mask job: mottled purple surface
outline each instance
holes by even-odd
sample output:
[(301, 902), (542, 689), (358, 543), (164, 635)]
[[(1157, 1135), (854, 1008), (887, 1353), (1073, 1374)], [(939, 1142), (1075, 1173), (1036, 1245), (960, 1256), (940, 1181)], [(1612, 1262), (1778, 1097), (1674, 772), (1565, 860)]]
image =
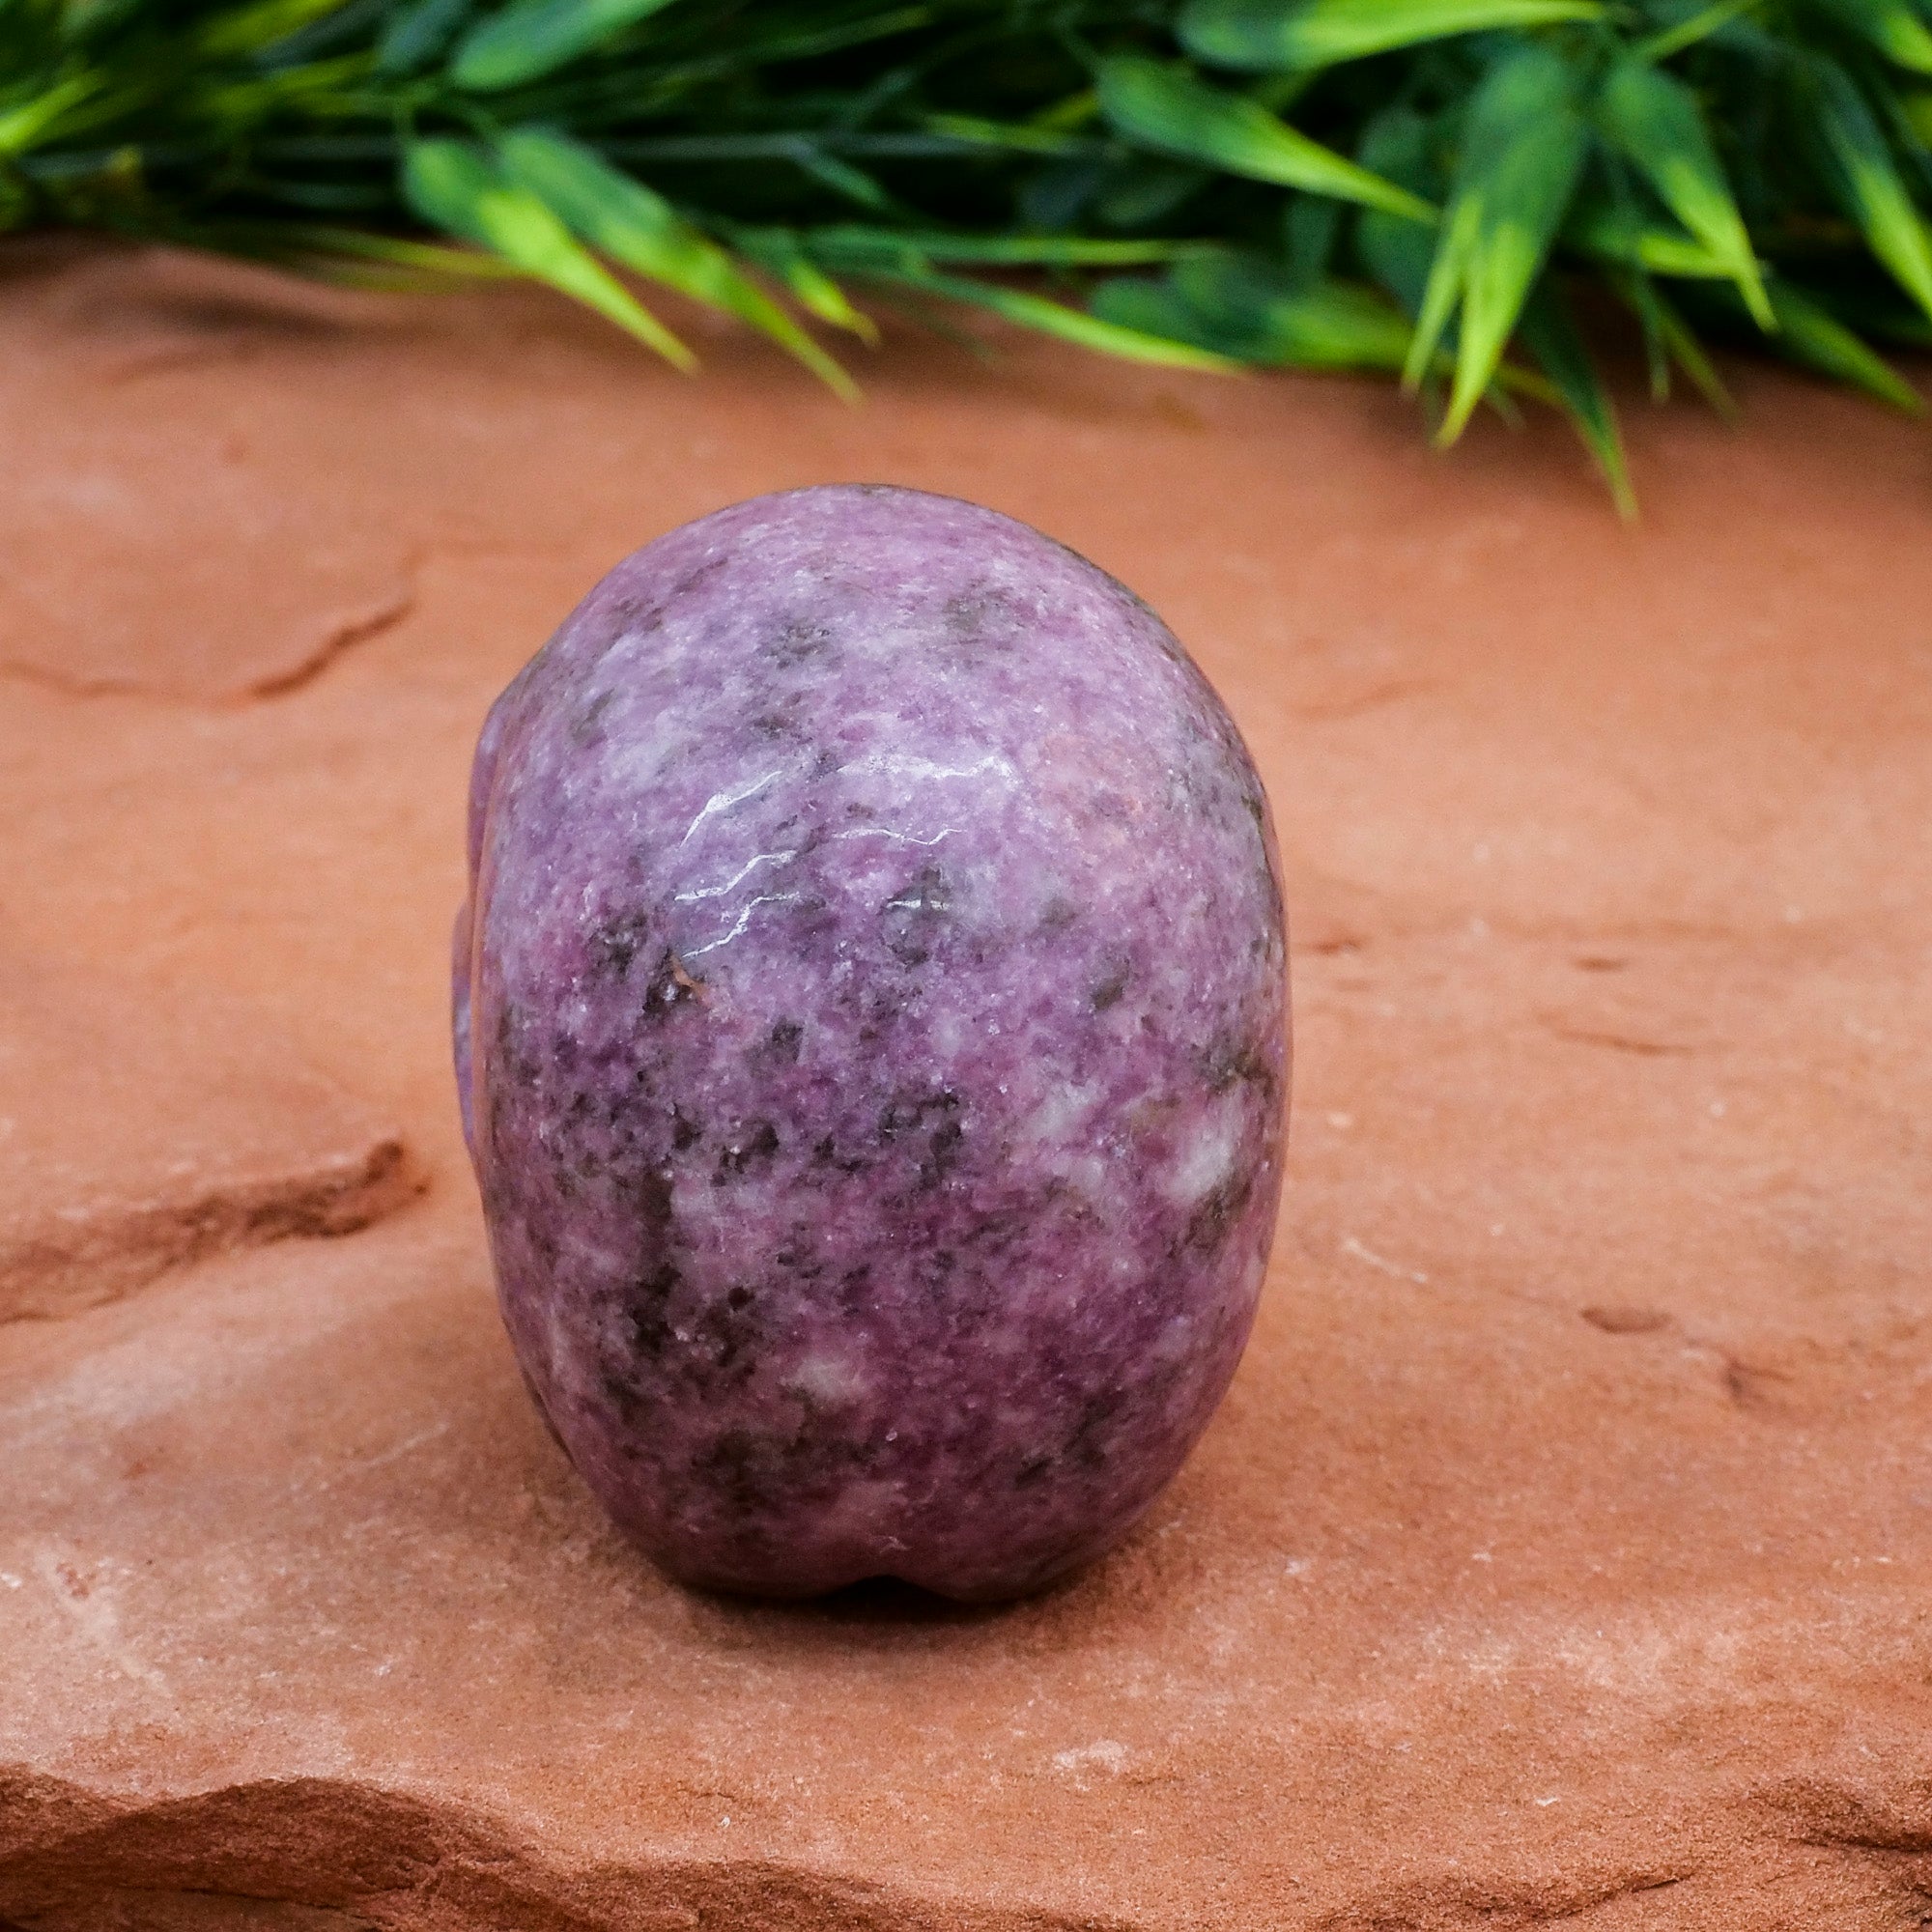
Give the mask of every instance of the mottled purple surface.
[(623, 1528), (674, 1577), (707, 1586), (799, 1595), (883, 1574), (971, 1600), (1029, 1590), (1117, 1540), (1177, 1469), (1223, 1394), (1249, 1332), (1276, 1210), (1287, 1066), (1283, 923), (1265, 797), (1231, 720), (1159, 619), (1109, 577), (1024, 526), (965, 502), (897, 490), (829, 486), (749, 501), (669, 533), (614, 568), (499, 699), (482, 732), (471, 794), (471, 899), (457, 923), (458, 1072), (507, 1326), (533, 1394), (578, 1469)]

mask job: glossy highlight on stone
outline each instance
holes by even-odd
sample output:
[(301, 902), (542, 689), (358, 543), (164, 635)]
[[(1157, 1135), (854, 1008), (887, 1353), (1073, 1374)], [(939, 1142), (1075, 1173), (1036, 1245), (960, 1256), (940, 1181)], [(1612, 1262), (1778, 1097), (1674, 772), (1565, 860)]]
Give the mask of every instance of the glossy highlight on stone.
[(1033, 1590), (1113, 1544), (1180, 1465), (1232, 1378), (1252, 1322), (1277, 1208), (1288, 1066), (1284, 928), (1273, 836), (1261, 783), (1225, 708), (1157, 616), (1111, 577), (1020, 523), (963, 501), (897, 489), (828, 485), (742, 502), (669, 533), (613, 568), (497, 700), (478, 742), (469, 804), (470, 895), (456, 923), (453, 968), (457, 1073), (506, 1324), (532, 1394), (572, 1462), (620, 1526), (672, 1577), (703, 1587), (805, 1596), (881, 1575), (972, 1601)]

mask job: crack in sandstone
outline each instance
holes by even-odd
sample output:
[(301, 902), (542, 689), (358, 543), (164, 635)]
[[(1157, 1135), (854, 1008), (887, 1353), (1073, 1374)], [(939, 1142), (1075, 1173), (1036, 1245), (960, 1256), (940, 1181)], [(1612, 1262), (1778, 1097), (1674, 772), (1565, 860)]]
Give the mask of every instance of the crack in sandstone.
[(1308, 1921), (1321, 1932), (1462, 1932), (1462, 1928), (1483, 1928), (1483, 1932), (1537, 1932), (1537, 1928), (1561, 1925), (1597, 1914), (1628, 1898), (1673, 1888), (1699, 1875), (1689, 1864), (1563, 1886), (1463, 1882), (1411, 1885), (1375, 1904), (1346, 1908)]
[(1675, 1057), (1691, 1055), (1696, 1049), (1688, 1044), (1649, 1038), (1631, 1034), (1567, 1025), (1545, 1019), (1544, 1024), (1554, 1037), (1573, 1043), (1594, 1046), (1644, 1057)]
[(304, 660), (287, 670), (269, 675), (243, 687), (241, 696), (259, 700), (288, 696), (313, 683), (349, 650), (394, 628), (412, 612), (418, 601), (417, 563), (412, 559), (406, 567), (407, 582), (386, 604), (360, 615), (337, 622)]
[(567, 543), (522, 543), (515, 545), (447, 536), (413, 546), (402, 559), (400, 585), (360, 609), (327, 622), (319, 637), (295, 664), (227, 687), (199, 690), (172, 687), (163, 679), (110, 675), (91, 677), (10, 656), (0, 647), (0, 677), (80, 699), (135, 696), (185, 708), (234, 707), (285, 697), (308, 689), (355, 648), (388, 633), (414, 616), (423, 603), (423, 580), (433, 562), (481, 556), (497, 560), (508, 556), (550, 559), (574, 554)]
[(1436, 679), (1407, 678), (1388, 681), (1357, 692), (1326, 699), (1314, 699), (1291, 707), (1296, 717), (1311, 723), (1345, 722), (1401, 701), (1406, 698), (1435, 691), (1439, 683)]
[(296, 664), (224, 690), (197, 691), (171, 688), (165, 681), (117, 675), (87, 677), (14, 658), (0, 657), (0, 676), (80, 699), (138, 696), (192, 707), (243, 704), (284, 697), (311, 686), (351, 650), (395, 628), (412, 614), (419, 601), (417, 558), (405, 565), (405, 583), (379, 601), (326, 624), (320, 637)]
[(1530, 1924), (1557, 1924), (1594, 1913), (1627, 1898), (1671, 1889), (1696, 1875), (1687, 1870), (1664, 1876), (1638, 1877), (1606, 1890), (1594, 1892), (1574, 1906), (1534, 1919)]
[(377, 1141), (360, 1158), (215, 1191), (189, 1201), (78, 1219), (51, 1218), (0, 1247), (0, 1326), (22, 1320), (58, 1320), (132, 1293), (164, 1274), (228, 1250), (298, 1237), (336, 1237), (363, 1230), (425, 1190), (428, 1179), (411, 1162), (401, 1138), (391, 1135)]

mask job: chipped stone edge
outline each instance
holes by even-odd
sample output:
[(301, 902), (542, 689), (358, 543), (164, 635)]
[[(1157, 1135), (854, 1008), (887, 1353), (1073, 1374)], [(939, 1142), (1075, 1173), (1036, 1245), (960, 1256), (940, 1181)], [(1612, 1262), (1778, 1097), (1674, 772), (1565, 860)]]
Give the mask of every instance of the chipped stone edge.
[(1800, 1846), (1889, 1869), (1903, 1896), (1923, 1897), (1911, 1866), (1932, 1851), (1932, 1834), (1831, 1778), (1784, 1777), (1736, 1787), (1675, 1821), (1684, 1857), (1653, 1857), (1634, 1868), (1586, 1855), (1574, 1871), (1486, 1877), (1456, 1859), (1433, 1877), (1411, 1875), (1393, 1887), (1360, 1882), (1321, 1903), (1256, 1895), (1232, 1909), (1224, 1896), (1128, 1918), (980, 1901), (770, 1860), (661, 1857), (565, 1861), (484, 1810), (344, 1777), (261, 1779), (153, 1800), (105, 1795), (18, 1763), (0, 1765), (0, 1927), (46, 1918), (71, 1926), (73, 1913), (129, 1891), (152, 1898), (182, 1893), (302, 1908), (384, 1932), (666, 1932), (708, 1925), (778, 1932), (1175, 1932), (1211, 1925), (1479, 1927), (1529, 1932), (1703, 1879), (1719, 1889), (1725, 1915), (1747, 1918), (1754, 1902), (1800, 1908), (1771, 1849)]
[(348, 1779), (311, 1776), (248, 1782), (150, 1803), (108, 1798), (17, 1764), (0, 1767), (0, 1925), (60, 1914), (128, 1889), (150, 1894), (182, 1891), (323, 1909), (395, 1932), (673, 1932), (704, 1926), (862, 1932), (1140, 1932), (1120, 1918), (976, 1903), (768, 1860), (671, 1858), (565, 1864), (484, 1812)]

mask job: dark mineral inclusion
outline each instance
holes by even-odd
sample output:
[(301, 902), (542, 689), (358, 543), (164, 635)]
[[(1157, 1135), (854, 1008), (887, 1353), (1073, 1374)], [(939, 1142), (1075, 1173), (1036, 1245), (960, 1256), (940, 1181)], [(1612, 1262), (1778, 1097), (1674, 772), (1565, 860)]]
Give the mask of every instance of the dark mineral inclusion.
[(1024, 526), (971, 503), (895, 489), (823, 486), (740, 503), (668, 534), (616, 566), (497, 702), (480, 736), (469, 809), (470, 899), (456, 923), (457, 1069), (506, 1324), (534, 1397), (573, 1463), (622, 1528), (673, 1577), (699, 1585), (793, 1596), (888, 1575), (964, 1600), (1031, 1590), (1114, 1543), (1177, 1470), (1229, 1383), (1251, 1325), (1277, 1208), (1287, 1070), (1284, 930), (1273, 839), (1264, 790), (1225, 708), (1160, 620), (1115, 580)]

